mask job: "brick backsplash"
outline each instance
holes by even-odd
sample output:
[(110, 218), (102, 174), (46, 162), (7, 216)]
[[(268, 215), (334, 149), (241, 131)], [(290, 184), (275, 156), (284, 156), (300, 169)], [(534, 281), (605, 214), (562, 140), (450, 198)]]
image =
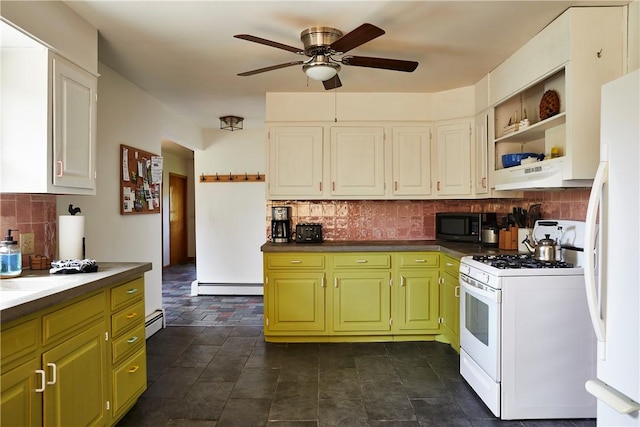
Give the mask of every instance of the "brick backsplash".
[[(56, 226), (57, 222), (56, 211), (56, 195), (26, 194), (0, 193), (0, 231), (4, 239), (7, 229), (18, 229), (19, 231), (12, 233), (17, 241), (20, 233), (33, 232), (35, 238), (34, 255), (43, 255), (51, 259), (55, 258), (57, 247), (57, 235)], [(27, 267), (29, 263), (29, 255), (23, 255), (22, 259), (23, 267)]]
[(554, 191), (537, 191), (525, 192), (522, 199), (449, 200), (404, 200), (302, 201), (267, 201), (267, 238), (270, 239), (271, 206), (291, 206), (292, 228), (298, 223), (320, 223), (323, 227), (323, 238), (330, 241), (363, 240), (435, 240), (435, 212), (497, 212), (499, 218), (516, 207), (528, 208), (532, 204), (541, 203), (543, 218), (585, 220), (590, 189), (569, 189)]

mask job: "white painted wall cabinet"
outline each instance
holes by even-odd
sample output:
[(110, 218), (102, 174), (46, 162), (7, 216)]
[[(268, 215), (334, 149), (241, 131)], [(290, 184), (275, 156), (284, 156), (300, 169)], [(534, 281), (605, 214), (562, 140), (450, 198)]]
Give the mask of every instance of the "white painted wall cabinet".
[[(600, 89), (603, 84), (623, 74), (625, 65), (626, 7), (588, 7), (569, 9), (494, 71), (490, 73), (490, 99), (495, 108), (495, 132), (491, 139), (495, 150), (495, 165), (492, 182), (498, 190), (519, 189), (535, 186), (552, 187), (590, 186), (599, 160), (599, 145)], [(544, 153), (547, 157), (543, 162), (507, 168), (502, 168), (502, 155), (522, 152)], [(549, 90), (555, 90), (560, 97), (560, 112), (544, 120), (539, 117), (539, 107), (543, 94)], [(530, 125), (510, 134), (503, 131), (510, 118), (514, 121), (520, 120), (526, 112)], [(556, 148), (561, 157), (550, 159), (551, 147)]]
[(471, 171), (471, 139), (472, 135), (471, 120), (466, 119), (436, 124), (436, 161), (434, 167), (436, 175), (436, 191), (438, 195), (447, 196), (467, 196), (472, 194)]
[(323, 197), (323, 186), (325, 185), (323, 175), (323, 126), (273, 126), (268, 130), (267, 145), (268, 160), (267, 171), (267, 191), (271, 198), (295, 198), (299, 197), (318, 198)]
[(28, 47), (17, 47), (2, 45), (0, 65), (2, 77), (0, 87), (2, 93), (1, 106), (2, 127), (0, 145), (1, 159), (0, 192), (71, 194), (96, 195), (96, 163), (97, 77), (45, 48), (34, 43)]
[[(269, 126), (267, 141), (268, 152), (267, 199), (272, 200), (305, 199), (418, 199), (472, 197), (471, 174), (471, 118), (415, 125), (382, 123), (378, 126), (358, 124), (342, 124), (338, 126), (326, 124), (315, 126), (291, 123)], [(440, 191), (435, 191), (433, 182), (440, 180)], [(433, 141), (435, 134), (434, 127), (440, 131)]]

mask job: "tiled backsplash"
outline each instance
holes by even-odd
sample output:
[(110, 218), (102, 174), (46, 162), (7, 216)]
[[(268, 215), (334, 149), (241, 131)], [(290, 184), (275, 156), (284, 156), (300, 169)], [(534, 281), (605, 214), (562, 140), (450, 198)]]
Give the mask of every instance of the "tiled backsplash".
[[(270, 239), (270, 206), (286, 205), (292, 207), (292, 225), (307, 222), (322, 223), (324, 240), (430, 240), (435, 238), (435, 213), (459, 211), (508, 213), (514, 207), (527, 207), (535, 203), (542, 203), (543, 218), (585, 220), (590, 189), (573, 189), (569, 190), (542, 192), (524, 192), (524, 199), (450, 200), (398, 201), (307, 201), (267, 202), (267, 215), (266, 236)], [(20, 230), (15, 235), (32, 231), (35, 235), (35, 253), (54, 259), (57, 251), (56, 195), (0, 193), (0, 231), (4, 237), (8, 228)], [(23, 256), (23, 266), (28, 266), (28, 256)]]
[[(35, 238), (34, 255), (43, 255), (51, 259), (55, 257), (57, 248), (56, 215), (56, 195), (24, 194), (0, 193), (0, 230), (3, 240), (8, 228), (20, 230), (13, 233), (15, 240), (19, 240), (19, 233), (33, 232)], [(23, 255), (22, 259), (23, 267), (27, 267), (29, 263), (29, 255)]]
[(272, 206), (291, 206), (292, 228), (298, 223), (320, 223), (323, 227), (323, 239), (336, 241), (349, 240), (428, 240), (435, 239), (435, 212), (497, 212), (499, 218), (516, 207), (528, 208), (532, 204), (541, 203), (543, 218), (585, 220), (590, 189), (570, 189), (572, 190), (524, 192), (524, 199), (451, 200), (426, 200), (396, 201), (386, 200), (374, 201), (370, 200), (336, 201), (267, 201), (267, 237), (270, 238), (270, 215)]

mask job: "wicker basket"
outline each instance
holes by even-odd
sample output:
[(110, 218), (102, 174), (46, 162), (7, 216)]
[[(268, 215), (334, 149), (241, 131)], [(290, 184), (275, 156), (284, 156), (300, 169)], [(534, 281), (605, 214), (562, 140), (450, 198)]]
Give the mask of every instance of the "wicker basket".
[(50, 259), (42, 255), (32, 255), (29, 260), (30, 262), (30, 268), (33, 270), (42, 270), (49, 269), (51, 265)]

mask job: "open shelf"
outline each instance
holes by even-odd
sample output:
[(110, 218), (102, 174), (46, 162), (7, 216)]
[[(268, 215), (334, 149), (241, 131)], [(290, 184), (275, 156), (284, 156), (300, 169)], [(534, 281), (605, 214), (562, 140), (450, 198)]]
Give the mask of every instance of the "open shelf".
[(566, 112), (561, 112), (556, 115), (544, 120), (531, 125), (523, 129), (501, 137), (495, 140), (494, 143), (503, 142), (517, 142), (522, 143), (537, 140), (545, 137), (545, 131), (551, 128), (566, 123)]

